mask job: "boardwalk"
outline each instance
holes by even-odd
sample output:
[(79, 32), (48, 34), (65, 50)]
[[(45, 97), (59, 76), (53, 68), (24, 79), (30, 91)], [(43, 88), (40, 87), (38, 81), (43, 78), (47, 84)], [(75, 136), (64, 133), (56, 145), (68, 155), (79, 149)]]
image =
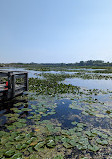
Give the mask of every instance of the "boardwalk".
[(28, 90), (28, 74), (27, 72), (15, 71), (8, 71), (0, 70), (0, 100), (5, 100), (13, 98), (16, 96), (17, 96), (23, 93), (23, 92)]

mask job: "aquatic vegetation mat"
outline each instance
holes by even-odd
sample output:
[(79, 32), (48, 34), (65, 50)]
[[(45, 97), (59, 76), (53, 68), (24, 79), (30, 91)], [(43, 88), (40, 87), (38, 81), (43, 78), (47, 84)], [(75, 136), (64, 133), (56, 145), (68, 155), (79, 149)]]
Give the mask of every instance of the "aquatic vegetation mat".
[(111, 124), (112, 120), (111, 95), (112, 97), (111, 91), (105, 91), (96, 89), (90, 90), (82, 89), (76, 86), (67, 85), (60, 82), (67, 77), (57, 76), (52, 75), (46, 74), (48, 75), (44, 75), (45, 79), (33, 78), (29, 78), (29, 92), (20, 97), (18, 97), (11, 102), (13, 103), (8, 102), (1, 106), (0, 135), (0, 158), (4, 159), (6, 158), (17, 159), (15, 158), (24, 159), (48, 159), (46, 158), (54, 159), (77, 158), (77, 159), (108, 158), (112, 155), (111, 149), (112, 141), (112, 126)]

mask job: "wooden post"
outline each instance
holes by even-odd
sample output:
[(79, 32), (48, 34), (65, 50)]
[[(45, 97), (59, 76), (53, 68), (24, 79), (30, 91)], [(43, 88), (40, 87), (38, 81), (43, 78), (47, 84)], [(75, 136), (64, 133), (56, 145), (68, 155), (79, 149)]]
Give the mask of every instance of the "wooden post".
[(11, 74), (12, 73), (8, 72), (8, 89), (12, 88), (11, 87)]
[(24, 83), (25, 85), (25, 91), (28, 91), (28, 73), (25, 73)]
[(12, 98), (15, 97), (15, 75), (12, 75)]

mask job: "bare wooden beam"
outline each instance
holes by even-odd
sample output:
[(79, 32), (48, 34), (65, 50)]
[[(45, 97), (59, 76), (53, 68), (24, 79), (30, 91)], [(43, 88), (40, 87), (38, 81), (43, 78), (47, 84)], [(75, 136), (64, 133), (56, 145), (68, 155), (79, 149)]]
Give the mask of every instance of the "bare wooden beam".
[(23, 75), (28, 72), (16, 72), (18, 73), (12, 73), (14, 74), (19, 75)]
[(1, 73), (0, 71), (0, 77), (7, 77), (8, 73)]
[(16, 75), (15, 78), (24, 78), (25, 76), (25, 74), (19, 74), (21, 75)]

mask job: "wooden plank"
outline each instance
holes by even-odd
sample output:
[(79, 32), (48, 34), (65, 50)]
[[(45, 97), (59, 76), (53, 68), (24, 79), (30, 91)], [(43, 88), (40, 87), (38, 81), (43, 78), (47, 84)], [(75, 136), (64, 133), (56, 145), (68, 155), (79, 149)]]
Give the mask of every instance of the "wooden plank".
[(15, 96), (19, 96), (17, 95), (23, 94), (23, 91), (17, 91), (19, 92), (15, 92)]
[(20, 90), (25, 90), (25, 86), (18, 86), (20, 87), (15, 87), (15, 91)]
[(7, 78), (10, 71), (10, 74), (14, 72), (12, 71), (4, 70), (0, 70), (0, 77), (6, 77), (7, 75)]
[(2, 89), (4, 90), (0, 90), (0, 93), (7, 92), (9, 90)]
[(8, 75), (8, 73), (0, 73), (0, 77), (7, 77)]
[(8, 92), (8, 90), (2, 89), (4, 90), (0, 90), (0, 93)]
[(16, 75), (15, 78), (24, 78), (25, 76), (25, 74), (20, 74), (22, 75)]
[(14, 73), (12, 74), (19, 75), (23, 75), (28, 72), (16, 72), (18, 73)]

